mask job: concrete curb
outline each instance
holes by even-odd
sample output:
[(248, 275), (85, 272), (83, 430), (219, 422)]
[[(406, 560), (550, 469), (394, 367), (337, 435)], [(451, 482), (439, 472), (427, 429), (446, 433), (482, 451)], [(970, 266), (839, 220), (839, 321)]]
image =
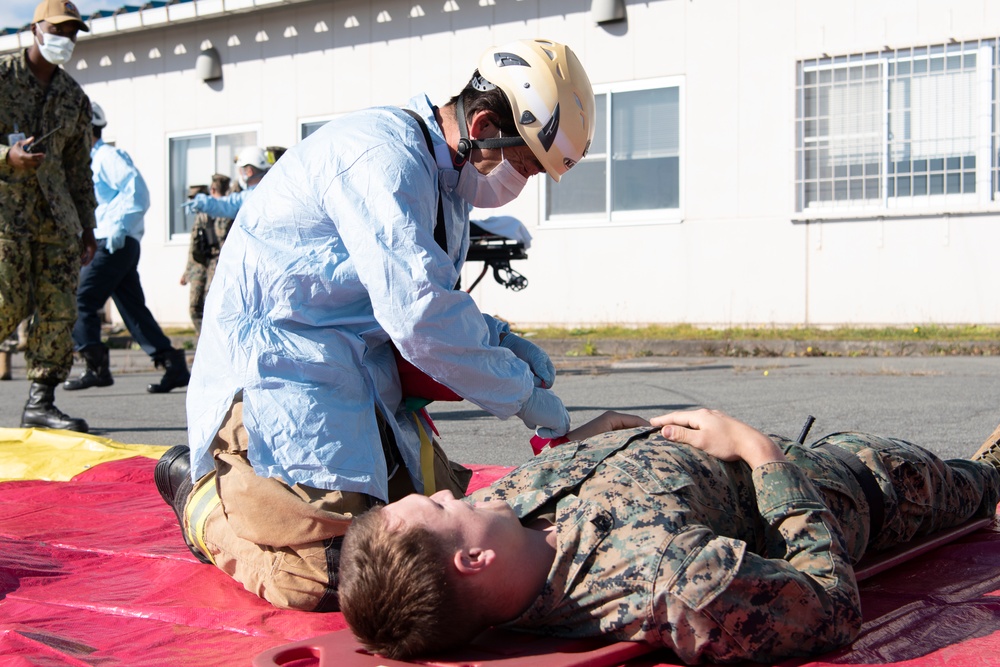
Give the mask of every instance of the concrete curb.
[(806, 341), (784, 340), (647, 340), (613, 339), (590, 341), (575, 339), (536, 339), (535, 342), (552, 356), (584, 358), (602, 357), (625, 358), (660, 357), (697, 357), (701, 356), (736, 357), (871, 356), (1000, 356), (1000, 341), (911, 341), (899, 342), (871, 341)]
[[(536, 343), (548, 353), (557, 367), (602, 367), (627, 359), (686, 357), (772, 358), (777, 357), (882, 357), (919, 356), (1000, 356), (1000, 341), (917, 341), (895, 342), (873, 341), (806, 341), (784, 340), (657, 340), (603, 339), (590, 341), (575, 339), (534, 339)], [(108, 339), (111, 349), (111, 367), (113, 372), (141, 372), (155, 370), (151, 359), (140, 350), (132, 348), (132, 338), (118, 334)], [(192, 336), (171, 336), (175, 348), (186, 350), (189, 365), (193, 359), (197, 339)]]

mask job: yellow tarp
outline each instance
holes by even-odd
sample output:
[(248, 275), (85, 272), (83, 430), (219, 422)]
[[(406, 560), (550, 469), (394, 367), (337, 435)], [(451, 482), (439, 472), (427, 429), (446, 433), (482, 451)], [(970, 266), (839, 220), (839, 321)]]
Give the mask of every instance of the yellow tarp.
[(23, 480), (67, 481), (76, 475), (100, 463), (138, 456), (158, 459), (168, 447), (164, 446), (119, 443), (106, 438), (69, 431), (25, 428), (0, 428), (0, 481)]

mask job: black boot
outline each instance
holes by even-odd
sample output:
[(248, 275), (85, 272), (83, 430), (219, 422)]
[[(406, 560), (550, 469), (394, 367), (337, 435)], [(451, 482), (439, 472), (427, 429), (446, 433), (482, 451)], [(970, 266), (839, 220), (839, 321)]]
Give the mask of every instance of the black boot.
[(156, 366), (165, 368), (165, 372), (159, 383), (147, 385), (148, 393), (166, 393), (175, 388), (187, 386), (190, 378), (184, 350), (172, 349), (153, 360)]
[(108, 348), (102, 344), (88, 345), (78, 352), (85, 362), (86, 367), (79, 378), (67, 380), (63, 385), (64, 389), (69, 391), (96, 387), (102, 387), (111, 386), (114, 382), (109, 366), (110, 361)]
[(154, 480), (162, 499), (171, 506), (178, 520), (186, 544), (192, 553), (203, 563), (211, 562), (203, 553), (192, 544), (184, 527), (184, 508), (193, 488), (193, 483), (190, 476), (190, 452), (188, 446), (178, 445), (170, 448), (161, 456), (154, 469)]
[(55, 385), (34, 381), (29, 388), (29, 398), (22, 413), (21, 428), (38, 427), (75, 431), (84, 433), (88, 433), (88, 426), (85, 420), (71, 417), (60, 411), (54, 404), (54, 395)]

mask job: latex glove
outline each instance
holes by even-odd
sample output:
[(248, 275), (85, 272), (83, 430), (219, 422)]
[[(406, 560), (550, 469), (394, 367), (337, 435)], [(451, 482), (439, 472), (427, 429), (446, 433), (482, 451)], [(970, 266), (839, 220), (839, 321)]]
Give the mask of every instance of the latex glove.
[(535, 344), (512, 333), (507, 333), (499, 343), (500, 347), (504, 347), (510, 350), (520, 359), (526, 362), (535, 376), (534, 383), (536, 387), (549, 388), (553, 386), (555, 378), (555, 369), (547, 353)]
[(527, 427), (536, 429), (536, 434), (543, 438), (552, 439), (565, 435), (570, 430), (570, 417), (561, 400), (551, 391), (543, 388), (535, 387), (528, 399), (517, 415)]
[(124, 246), (126, 235), (125, 230), (121, 229), (117, 229), (114, 233), (106, 238), (106, 242), (105, 249), (109, 254), (113, 254), (116, 250), (120, 249)]
[(204, 193), (197, 193), (194, 198), (189, 200), (182, 205), (186, 213), (195, 214), (202, 212), (204, 208), (203, 204), (209, 199), (209, 195), (205, 195)]

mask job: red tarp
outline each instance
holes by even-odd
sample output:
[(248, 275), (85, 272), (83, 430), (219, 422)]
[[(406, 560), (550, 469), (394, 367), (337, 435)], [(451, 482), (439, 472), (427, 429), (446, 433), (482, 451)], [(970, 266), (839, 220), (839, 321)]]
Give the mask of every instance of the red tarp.
[[(277, 610), (249, 593), (216, 568), (198, 563), (184, 546), (172, 511), (160, 500), (152, 480), (153, 459), (139, 457), (100, 464), (66, 482), (16, 481), (0, 483), (0, 665), (136, 667), (249, 665), (255, 656), (271, 648), (344, 628), (342, 616)], [(863, 633), (853, 646), (817, 661), (789, 661), (786, 665), (897, 664), (925, 667), (1000, 664), (1000, 531), (995, 527), (968, 536), (862, 583), (865, 624)], [(506, 471), (495, 467), (478, 467), (472, 487), (482, 486)], [(668, 651), (628, 663), (643, 666), (675, 663)]]

